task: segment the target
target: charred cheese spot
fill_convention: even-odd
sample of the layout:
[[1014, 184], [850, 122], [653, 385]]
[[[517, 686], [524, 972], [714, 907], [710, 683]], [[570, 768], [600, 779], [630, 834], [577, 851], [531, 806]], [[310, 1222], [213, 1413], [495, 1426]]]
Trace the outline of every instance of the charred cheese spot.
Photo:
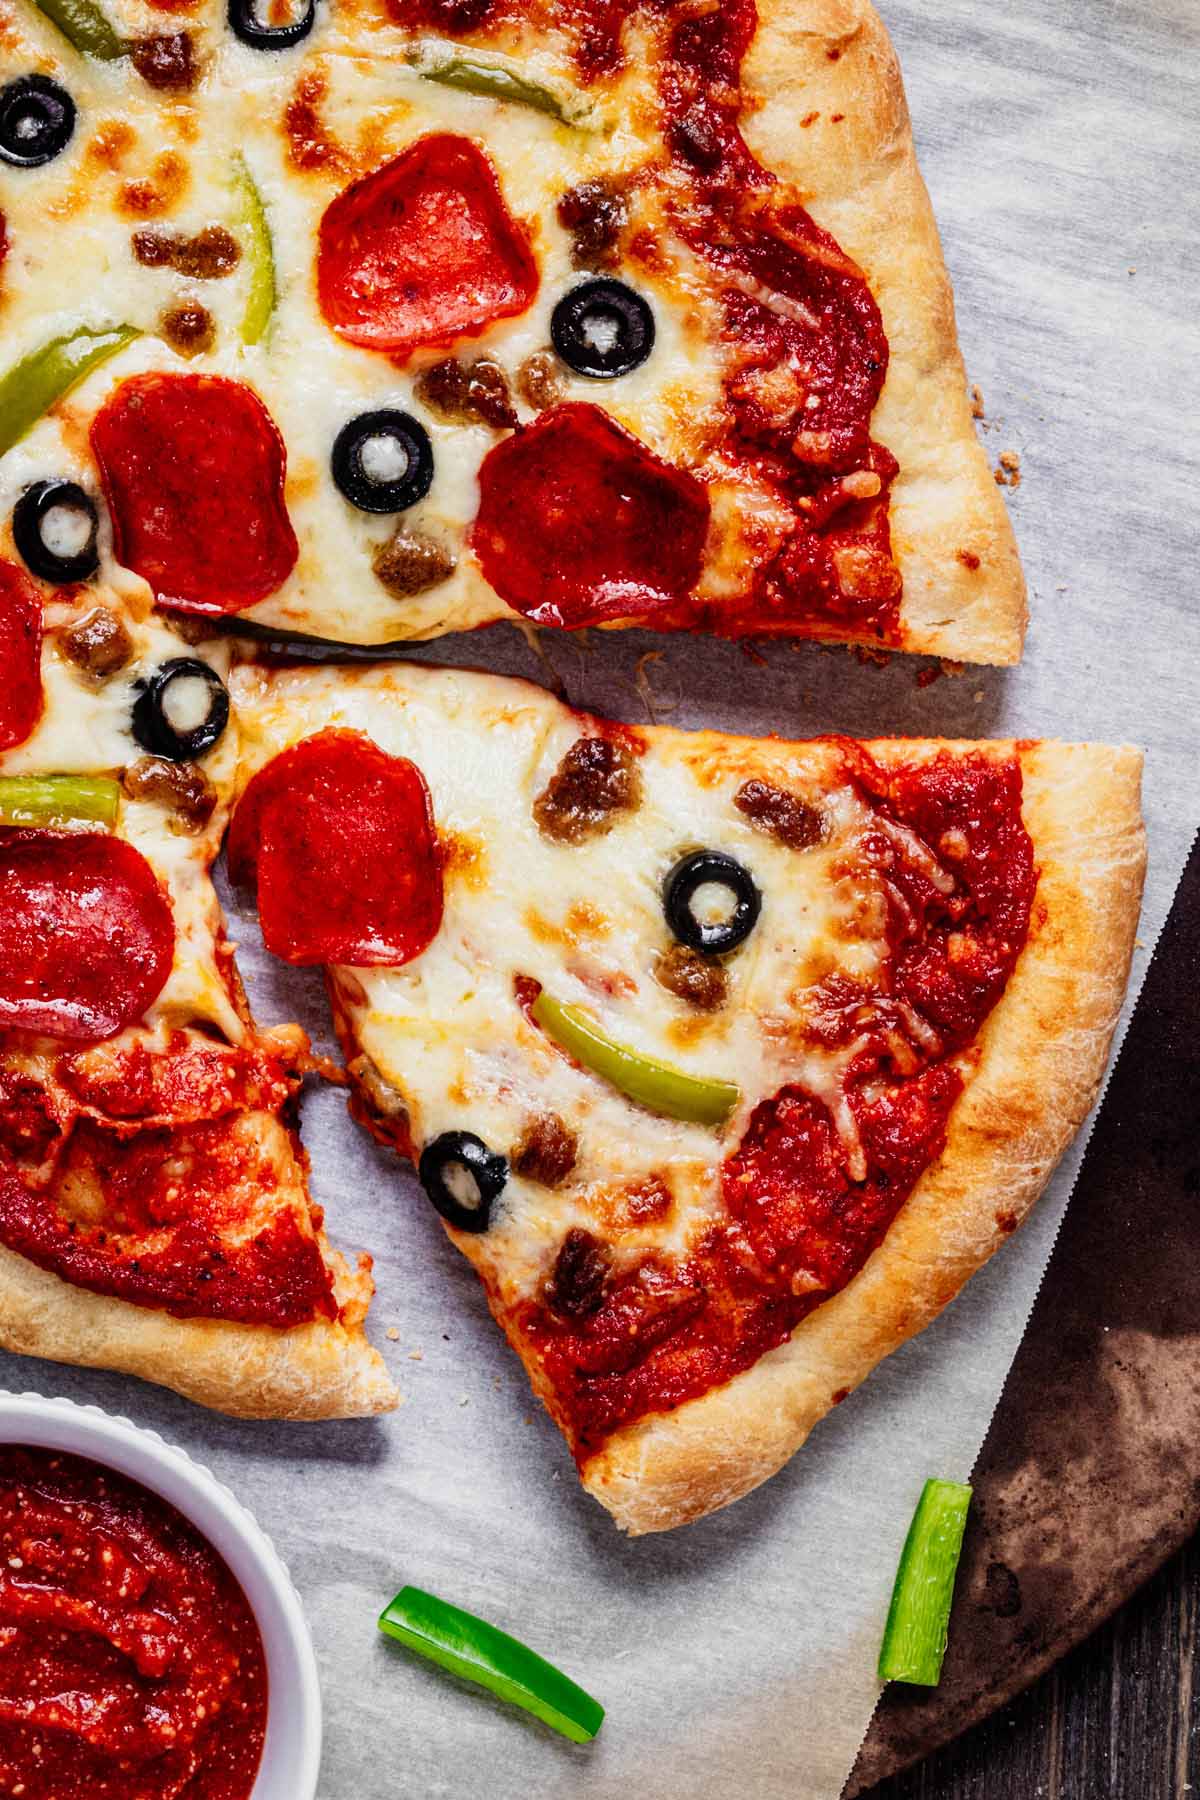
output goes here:
[[168, 213], [178, 205], [188, 188], [189, 170], [186, 160], [176, 151], [164, 151], [155, 158], [148, 176], [126, 181], [120, 189], [118, 204], [122, 211], [132, 217], [150, 217]]

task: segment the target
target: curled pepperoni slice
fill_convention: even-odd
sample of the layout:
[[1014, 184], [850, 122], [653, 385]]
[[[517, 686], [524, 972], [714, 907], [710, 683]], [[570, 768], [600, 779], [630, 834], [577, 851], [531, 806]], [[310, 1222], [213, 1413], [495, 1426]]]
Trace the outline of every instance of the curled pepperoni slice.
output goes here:
[[506, 603], [537, 623], [581, 628], [610, 618], [646, 618], [686, 596], [700, 576], [709, 518], [708, 490], [690, 474], [664, 463], [596, 406], [574, 402], [551, 409], [490, 451], [480, 470], [481, 503], [471, 540], [486, 579]]
[[263, 940], [271, 953], [292, 964], [403, 965], [421, 953], [438, 933], [443, 911], [442, 869], [429, 792], [421, 772], [411, 761], [386, 754], [361, 733], [331, 728], [281, 753], [251, 780], [235, 813], [228, 842], [229, 871], [239, 885], [256, 885]]
[[175, 933], [171, 910], [151, 866], [131, 844], [106, 834], [23, 830], [4, 833], [0, 843], [0, 1026], [81, 1041], [96, 1041], [113, 1035], [140, 1019], [164, 986], [173, 965]]
[[317, 275], [320, 308], [329, 325], [348, 342], [404, 359], [420, 346], [446, 346], [457, 338], [476, 336], [495, 320], [524, 312], [538, 291], [538, 270], [523, 232], [508, 212], [491, 163], [469, 139], [441, 132], [421, 138], [404, 153], [346, 189], [327, 208], [320, 225]]
[[243, 383], [217, 376], [147, 373], [124, 380], [94, 419], [90, 433], [113, 523], [115, 556], [149, 582], [159, 600], [182, 611], [206, 614], [236, 613], [268, 597], [283, 583], [297, 560], [298, 546], [284, 502], [286, 451], [278, 430], [258, 395]]
[[36, 590], [20, 568], [10, 561], [0, 560], [0, 751], [22, 744], [31, 734], [42, 713], [43, 698], [40, 668], [42, 629], [42, 606]]

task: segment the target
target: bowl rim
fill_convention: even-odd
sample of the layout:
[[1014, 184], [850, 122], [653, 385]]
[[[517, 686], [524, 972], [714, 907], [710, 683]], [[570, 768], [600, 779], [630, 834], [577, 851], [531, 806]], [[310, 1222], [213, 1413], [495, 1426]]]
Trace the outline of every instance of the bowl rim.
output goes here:
[[[250, 1800], [316, 1800], [322, 1745], [322, 1704], [317, 1662], [311, 1634], [291, 1575], [269, 1536], [231, 1490], [184, 1449], [167, 1441], [156, 1431], [93, 1404], [0, 1388], [0, 1443], [20, 1443], [90, 1458], [141, 1484], [178, 1509], [226, 1561], [249, 1601], [262, 1637], [268, 1672], [267, 1740]], [[274, 1744], [276, 1774], [271, 1774], [272, 1722], [278, 1732], [287, 1727], [287, 1749]]]

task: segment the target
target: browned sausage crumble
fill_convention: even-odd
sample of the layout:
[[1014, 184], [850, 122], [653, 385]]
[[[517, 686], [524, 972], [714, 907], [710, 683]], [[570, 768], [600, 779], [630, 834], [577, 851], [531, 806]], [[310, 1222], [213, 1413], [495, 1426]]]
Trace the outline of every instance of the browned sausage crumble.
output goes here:
[[126, 768], [122, 775], [122, 787], [130, 798], [161, 803], [173, 813], [173, 829], [189, 833], [203, 831], [216, 807], [217, 791], [206, 775], [194, 763], [178, 762], [154, 756], [145, 756]]
[[577, 1138], [557, 1114], [549, 1113], [534, 1118], [526, 1128], [512, 1154], [512, 1167], [519, 1176], [549, 1187], [556, 1187], [569, 1176], [575, 1167], [577, 1156]]
[[170, 91], [188, 91], [195, 85], [197, 71], [193, 40], [187, 31], [153, 35], [135, 39], [130, 43], [129, 54], [136, 70], [153, 89]]
[[132, 234], [132, 248], [135, 259], [145, 267], [169, 267], [189, 279], [217, 279], [230, 275], [241, 258], [241, 249], [235, 237], [223, 226], [209, 225], [192, 236], [151, 228], [142, 228]]
[[448, 579], [455, 569], [455, 558], [444, 546], [405, 527], [399, 527], [391, 538], [377, 548], [372, 560], [373, 572], [382, 585], [396, 598], [409, 598], [433, 588]]
[[564, 1237], [545, 1291], [547, 1303], [560, 1316], [570, 1320], [582, 1320], [597, 1311], [602, 1303], [610, 1268], [609, 1255], [604, 1245], [592, 1234], [581, 1228], [572, 1228]]
[[533, 817], [543, 835], [557, 842], [574, 844], [610, 831], [621, 812], [635, 810], [641, 799], [641, 780], [632, 749], [623, 740], [589, 735], [578, 739], [565, 754], [543, 792], [533, 802]]
[[169, 308], [161, 315], [160, 325], [164, 338], [181, 353], [188, 356], [204, 353], [212, 349], [216, 336], [215, 322], [208, 310], [198, 303], [188, 301]]
[[518, 392], [523, 400], [535, 411], [540, 411], [555, 405], [565, 397], [566, 383], [561, 366], [553, 353], [548, 350], [540, 350], [531, 354], [520, 366], [517, 373]]
[[698, 1011], [716, 1011], [724, 1005], [727, 995], [727, 977], [725, 969], [719, 961], [705, 956], [684, 944], [676, 944], [659, 956], [655, 966], [655, 977], [661, 985]]
[[500, 429], [514, 428], [519, 422], [512, 403], [507, 377], [502, 367], [491, 358], [482, 357], [469, 364], [452, 359], [443, 360], [424, 371], [414, 386], [417, 396], [430, 410], [447, 419], [462, 423], [481, 422]]
[[757, 779], [753, 779], [743, 784], [734, 797], [734, 804], [753, 825], [789, 848], [803, 850], [818, 844], [824, 836], [824, 821], [820, 812], [793, 793]]
[[628, 210], [623, 194], [607, 180], [588, 180], [564, 194], [557, 208], [559, 222], [571, 233], [573, 240], [572, 259], [575, 266], [581, 268], [605, 268], [615, 266], [617, 259], [616, 251], [620, 234], [628, 219]]
[[105, 680], [127, 665], [133, 656], [133, 644], [125, 625], [117, 615], [106, 607], [96, 606], [58, 633], [57, 643], [60, 654], [97, 683]]

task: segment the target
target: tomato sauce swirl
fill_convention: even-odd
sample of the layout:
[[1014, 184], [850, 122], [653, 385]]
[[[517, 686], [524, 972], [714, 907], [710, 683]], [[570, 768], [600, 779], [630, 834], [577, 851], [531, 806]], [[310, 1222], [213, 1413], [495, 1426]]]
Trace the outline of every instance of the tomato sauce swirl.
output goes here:
[[267, 1731], [268, 1680], [261, 1635], [244, 1592], [214, 1547], [174, 1508], [139, 1484], [88, 1460], [48, 1449], [0, 1444], [0, 1790], [25, 1800], [249, 1800]]

